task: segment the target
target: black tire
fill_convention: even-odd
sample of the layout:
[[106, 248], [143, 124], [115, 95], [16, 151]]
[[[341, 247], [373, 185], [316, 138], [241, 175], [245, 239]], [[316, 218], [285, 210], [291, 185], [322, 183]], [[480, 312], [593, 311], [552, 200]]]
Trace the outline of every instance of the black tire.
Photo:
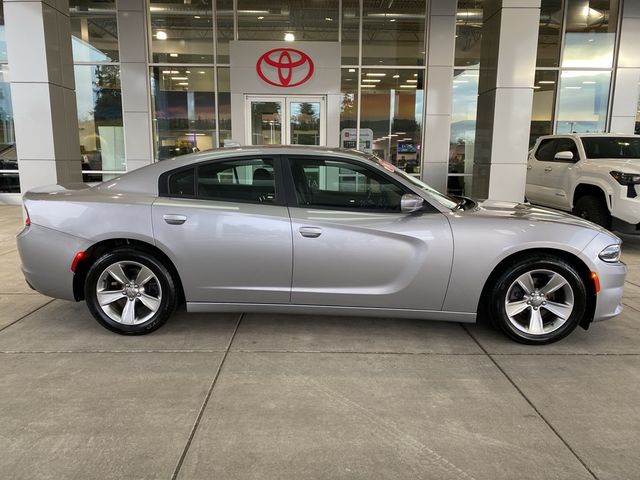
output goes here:
[[579, 198], [574, 205], [573, 213], [577, 216], [586, 219], [603, 227], [609, 229], [611, 225], [611, 216], [607, 206], [601, 197], [590, 195], [586, 195]]
[[[176, 282], [167, 268], [156, 258], [147, 252], [127, 247], [118, 249], [104, 254], [95, 261], [88, 271], [84, 287], [86, 303], [89, 310], [96, 320], [107, 329], [122, 335], [141, 335], [149, 333], [161, 327], [176, 309], [178, 301]], [[97, 286], [103, 272], [109, 267], [119, 262], [134, 262], [149, 268], [156, 278], [152, 282], [149, 288], [161, 292], [158, 309], [152, 314], [152, 310], [147, 311], [141, 306], [136, 307], [138, 311], [142, 310], [151, 316], [143, 322], [131, 325], [118, 322], [109, 316], [99, 304], [97, 296]], [[128, 297], [123, 294], [124, 305], [127, 303]], [[118, 305], [123, 305], [121, 301], [113, 307], [118, 310]]]
[[[578, 325], [585, 314], [587, 301], [587, 293], [585, 283], [573, 266], [561, 259], [550, 255], [535, 255], [530, 258], [518, 260], [512, 263], [500, 273], [494, 285], [489, 291], [490, 302], [488, 311], [492, 324], [512, 339], [520, 343], [536, 345], [553, 343], [569, 335]], [[547, 333], [530, 334], [515, 326], [507, 314], [506, 307], [507, 295], [513, 295], [519, 287], [510, 290], [518, 278], [527, 273], [536, 271], [549, 271], [559, 274], [564, 278], [571, 289], [573, 308], [566, 321], [554, 330]], [[533, 306], [531, 306], [515, 317], [522, 321], [522, 328], [526, 328], [531, 325], [524, 325], [531, 320]], [[543, 306], [539, 306], [540, 315], [546, 317], [545, 324], [549, 329], [553, 328], [553, 315]], [[549, 295], [548, 301], [557, 301], [562, 303], [561, 295], [566, 295], [567, 290], [565, 286], [563, 289]], [[535, 282], [544, 282], [544, 273], [534, 273], [533, 277]]]

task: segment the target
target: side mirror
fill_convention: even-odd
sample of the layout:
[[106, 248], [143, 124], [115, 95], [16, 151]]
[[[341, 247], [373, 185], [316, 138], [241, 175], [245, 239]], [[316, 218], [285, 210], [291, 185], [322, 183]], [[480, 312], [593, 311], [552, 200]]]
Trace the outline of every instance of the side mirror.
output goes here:
[[568, 161], [573, 160], [574, 158], [574, 154], [570, 151], [561, 151], [556, 153], [554, 158], [557, 160]]
[[401, 213], [412, 213], [422, 209], [424, 205], [424, 199], [418, 195], [410, 194], [404, 194], [401, 199]]

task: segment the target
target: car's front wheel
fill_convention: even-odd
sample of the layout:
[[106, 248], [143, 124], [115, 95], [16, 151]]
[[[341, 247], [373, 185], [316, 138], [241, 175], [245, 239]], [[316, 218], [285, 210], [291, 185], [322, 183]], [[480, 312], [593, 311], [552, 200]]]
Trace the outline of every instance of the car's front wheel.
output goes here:
[[490, 315], [493, 324], [514, 340], [528, 344], [548, 344], [562, 339], [574, 330], [585, 314], [587, 293], [585, 283], [574, 267], [562, 259], [551, 256], [534, 257], [517, 261], [503, 270], [492, 289]]
[[177, 306], [177, 293], [175, 281], [165, 266], [153, 256], [146, 252], [129, 248], [123, 248], [105, 254], [96, 260], [88, 271], [85, 284], [85, 297], [88, 308], [99, 323], [108, 329], [123, 335], [138, 335], [152, 332], [164, 324]]
[[608, 229], [611, 227], [611, 215], [606, 204], [601, 198], [591, 195], [585, 195], [578, 199], [575, 204], [573, 214], [590, 221]]

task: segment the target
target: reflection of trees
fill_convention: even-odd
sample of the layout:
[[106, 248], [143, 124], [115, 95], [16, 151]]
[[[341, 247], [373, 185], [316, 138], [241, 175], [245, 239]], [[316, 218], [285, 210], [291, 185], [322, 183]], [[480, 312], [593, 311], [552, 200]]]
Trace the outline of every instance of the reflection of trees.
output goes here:
[[292, 119], [295, 124], [296, 130], [301, 130], [305, 131], [312, 130], [318, 130], [318, 123], [319, 119], [318, 112], [315, 106], [311, 103], [304, 102], [300, 104], [300, 109], [299, 114]]
[[97, 66], [95, 69], [95, 77], [93, 82], [94, 100], [94, 111], [93, 113], [96, 124], [122, 126], [122, 111], [121, 92], [119, 84], [119, 68], [111, 66]]
[[340, 129], [349, 128], [356, 128], [356, 102], [355, 95], [348, 93], [344, 93], [342, 97], [341, 107], [340, 124]]

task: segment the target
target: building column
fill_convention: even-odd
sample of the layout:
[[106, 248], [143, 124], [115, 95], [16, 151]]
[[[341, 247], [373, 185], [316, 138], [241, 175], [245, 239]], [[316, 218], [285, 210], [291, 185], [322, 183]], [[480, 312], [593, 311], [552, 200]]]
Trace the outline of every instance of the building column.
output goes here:
[[478, 101], [473, 182], [473, 197], [499, 200], [522, 201], [524, 197], [535, 72], [540, 11], [540, 0], [495, 0], [486, 2], [484, 8]]
[[128, 172], [153, 162], [152, 123], [152, 117], [150, 101], [150, 74], [148, 66], [148, 46], [146, 0], [117, 0], [117, 19], [120, 65], [120, 80], [121, 84], [125, 155]]
[[620, 30], [618, 62], [615, 74], [614, 90], [609, 131], [614, 133], [633, 134], [635, 130], [636, 116], [638, 105], [640, 74], [640, 57], [638, 53], [638, 45], [640, 45], [640, 2], [628, 0], [622, 3], [622, 18]]
[[422, 165], [421, 172], [422, 179], [435, 188], [441, 191], [446, 191], [450, 144], [450, 130], [452, 106], [452, 94], [456, 22], [456, 2], [449, 0], [431, 0], [428, 23], [427, 62], [427, 73], [425, 107], [426, 112], [424, 126], [425, 131], [422, 152]]
[[35, 187], [58, 183], [73, 183], [82, 182], [80, 151], [70, 28], [68, 0], [22, 1], [4, 0], [4, 9], [6, 39], [11, 81], [11, 91], [21, 191], [25, 192]]

